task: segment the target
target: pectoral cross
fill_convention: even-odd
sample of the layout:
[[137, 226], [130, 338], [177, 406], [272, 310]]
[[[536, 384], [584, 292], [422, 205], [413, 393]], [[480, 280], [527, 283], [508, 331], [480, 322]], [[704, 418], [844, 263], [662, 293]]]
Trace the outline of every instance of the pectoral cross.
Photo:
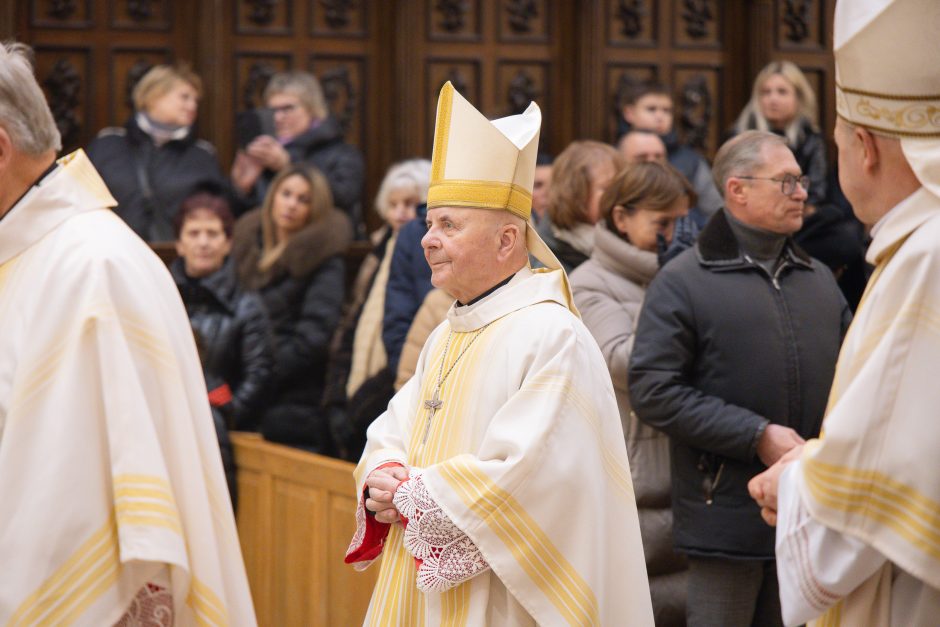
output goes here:
[[426, 426], [423, 441], [423, 443], [426, 443], [429, 434], [431, 423], [436, 412], [441, 409], [443, 402], [439, 396], [440, 387], [435, 387], [435, 389], [432, 398], [424, 401], [424, 407], [428, 410]]

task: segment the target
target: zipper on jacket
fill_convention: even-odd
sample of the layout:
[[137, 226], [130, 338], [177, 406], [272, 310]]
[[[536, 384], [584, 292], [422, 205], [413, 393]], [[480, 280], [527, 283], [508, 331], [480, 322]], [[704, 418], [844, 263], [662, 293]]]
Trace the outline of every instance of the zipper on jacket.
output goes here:
[[780, 274], [787, 264], [785, 259], [781, 259], [779, 264], [774, 273], [771, 273], [762, 266], [754, 261], [749, 255], [745, 255], [744, 257], [747, 262], [758, 269], [762, 272], [767, 275], [775, 289], [779, 292], [781, 288], [779, 281]]

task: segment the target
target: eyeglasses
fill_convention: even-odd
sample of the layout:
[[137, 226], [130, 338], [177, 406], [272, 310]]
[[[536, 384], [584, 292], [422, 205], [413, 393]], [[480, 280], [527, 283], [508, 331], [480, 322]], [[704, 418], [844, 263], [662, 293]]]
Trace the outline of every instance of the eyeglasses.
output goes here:
[[804, 191], [808, 191], [810, 184], [810, 178], [806, 175], [797, 176], [790, 174], [786, 174], [782, 178], [743, 176], [736, 176], [735, 178], [751, 180], [767, 180], [781, 183], [781, 190], [784, 195], [791, 196], [796, 190], [796, 185], [799, 184]]
[[271, 107], [269, 108], [273, 115], [277, 115], [279, 113], [286, 114], [290, 114], [298, 108], [298, 104], [289, 104], [277, 107]]

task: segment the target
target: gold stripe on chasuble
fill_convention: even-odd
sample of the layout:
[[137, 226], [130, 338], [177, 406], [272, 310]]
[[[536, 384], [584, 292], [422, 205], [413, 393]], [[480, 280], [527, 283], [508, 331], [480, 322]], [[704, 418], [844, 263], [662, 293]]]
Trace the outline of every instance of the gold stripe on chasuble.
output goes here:
[[110, 516], [108, 521], [86, 541], [34, 592], [20, 605], [9, 621], [8, 626], [54, 626], [74, 623], [88, 607], [99, 599], [104, 592], [116, 582], [120, 571], [117, 530], [114, 518]]
[[114, 477], [114, 486], [115, 510], [118, 523], [136, 526], [152, 526], [165, 528], [183, 536], [178, 510], [168, 482], [155, 476], [125, 474]]
[[393, 525], [386, 540], [378, 578], [373, 594], [370, 607], [368, 625], [372, 627], [385, 627], [393, 625], [407, 625], [413, 627], [423, 627], [425, 620], [425, 601], [422, 594], [416, 589], [416, 569], [413, 557], [403, 546], [403, 528], [399, 525]]
[[195, 577], [192, 577], [190, 592], [186, 602], [193, 611], [198, 625], [225, 627], [230, 624], [226, 609], [218, 597], [210, 588]]
[[[635, 503], [635, 496], [629, 466], [625, 465], [625, 459], [621, 460], [611, 448], [612, 442], [605, 438], [601, 424], [601, 419], [595, 409], [595, 405], [576, 388], [569, 377], [563, 374], [542, 373], [531, 378], [524, 383], [520, 392], [544, 395], [548, 393], [556, 393], [564, 399], [590, 427], [595, 436], [601, 455], [601, 460], [608, 476], [615, 485], [620, 488], [619, 495], [629, 503]], [[619, 416], [611, 418], [619, 421]]]
[[440, 473], [469, 509], [474, 512], [505, 545], [526, 573], [570, 625], [599, 625], [599, 612], [596, 596], [578, 572], [553, 544], [546, 534], [511, 494], [501, 488], [481, 471], [473, 467], [466, 457], [457, 457], [439, 466]]
[[857, 514], [881, 522], [918, 549], [940, 560], [940, 505], [911, 487], [896, 481], [883, 473], [862, 470], [826, 463], [812, 457], [804, 459], [804, 474], [808, 488], [815, 499], [829, 508], [844, 512]]

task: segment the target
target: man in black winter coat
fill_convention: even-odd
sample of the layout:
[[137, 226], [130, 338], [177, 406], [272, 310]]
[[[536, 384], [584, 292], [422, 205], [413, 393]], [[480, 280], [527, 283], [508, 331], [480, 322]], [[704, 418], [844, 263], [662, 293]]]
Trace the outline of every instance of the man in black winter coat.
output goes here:
[[850, 312], [829, 269], [803, 252], [789, 237], [801, 228], [808, 183], [782, 137], [751, 130], [727, 142], [716, 155], [715, 178], [724, 195], [725, 207], [711, 218], [695, 244], [662, 269], [649, 287], [639, 320], [628, 375], [631, 402], [637, 417], [671, 436], [674, 547], [690, 557], [688, 615], [689, 625], [782, 625], [776, 578], [773, 529], [763, 524], [758, 507], [748, 500], [747, 482], [797, 444], [818, 434], [841, 342], [850, 320]]

